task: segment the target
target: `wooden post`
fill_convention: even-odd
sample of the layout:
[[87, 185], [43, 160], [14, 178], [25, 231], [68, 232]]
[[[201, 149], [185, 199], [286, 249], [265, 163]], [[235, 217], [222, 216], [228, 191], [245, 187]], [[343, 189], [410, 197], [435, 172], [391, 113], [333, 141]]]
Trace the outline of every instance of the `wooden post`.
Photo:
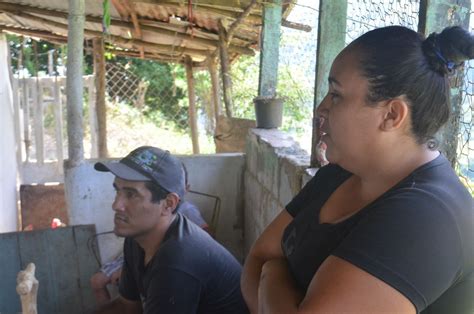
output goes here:
[[189, 123], [191, 131], [191, 136], [193, 148], [193, 154], [200, 154], [199, 143], [199, 137], [198, 133], [196, 112], [195, 103], [195, 87], [193, 74], [192, 63], [192, 59], [188, 56], [186, 56], [186, 62], [185, 62], [187, 82], [188, 86], [188, 91], [189, 107], [188, 109]]
[[34, 112], [34, 129], [35, 142], [36, 160], [38, 164], [42, 165], [44, 162], [44, 141], [43, 108], [43, 88], [40, 80], [37, 76], [32, 83], [32, 96]]
[[55, 50], [53, 49], [52, 49], [48, 51], [48, 74], [49, 76], [53, 76], [54, 74], [54, 58], [53, 60]]
[[84, 81], [85, 83], [85, 89], [86, 87], [88, 92], [89, 98], [88, 97], [89, 107], [89, 124], [91, 143], [91, 150], [90, 154], [91, 158], [98, 158], [98, 121], [96, 103], [96, 90], [94, 76], [87, 76]]
[[21, 77], [22, 93], [22, 98], [21, 98], [23, 110], [23, 137], [25, 148], [25, 162], [29, 162], [30, 156], [30, 147], [31, 143], [30, 136], [30, 131], [29, 116], [30, 112], [29, 95], [30, 91], [28, 81], [21, 73], [22, 79]]
[[219, 54], [221, 65], [221, 71], [223, 87], [224, 101], [226, 112], [227, 117], [231, 118], [232, 116], [233, 101], [232, 98], [232, 81], [230, 71], [230, 67], [228, 54], [228, 50], [227, 37], [225, 33], [225, 29], [220, 19], [218, 24], [219, 32]]
[[63, 163], [64, 159], [63, 144], [63, 135], [62, 131], [63, 127], [62, 104], [61, 86], [61, 82], [59, 81], [57, 75], [54, 80], [54, 101], [53, 105], [54, 109], [55, 125], [56, 149], [57, 153], [58, 167], [61, 171], [58, 173], [63, 173]]
[[329, 74], [332, 63], [337, 55], [345, 46], [347, 10], [347, 0], [320, 0], [319, 22], [318, 29], [317, 51], [316, 56], [315, 87], [313, 113], [313, 129], [311, 155], [311, 167], [319, 167], [320, 165], [317, 159], [317, 145], [319, 141], [319, 126], [316, 117], [316, 111], [320, 103], [323, 99], [328, 89], [327, 79]]
[[261, 46], [259, 79], [258, 96], [263, 97], [268, 97], [272, 98], [276, 96], [278, 73], [278, 65], [279, 53], [280, 35], [282, 12], [282, 0], [273, 0], [272, 3], [265, 2], [263, 13], [263, 22]]
[[218, 120], [222, 110], [222, 107], [220, 95], [219, 82], [216, 65], [216, 59], [214, 58], [210, 58], [208, 62], [208, 69], [210, 74], [211, 80], [212, 97], [211, 98], [214, 110], [215, 122], [215, 126], [217, 127]]
[[96, 104], [95, 102], [98, 128], [98, 158], [105, 158], [108, 156], [107, 141], [107, 132], [106, 109], [105, 97], [106, 89], [106, 67], [104, 54], [105, 52], [103, 38], [94, 38], [93, 41], [94, 68], [95, 80]]
[[[422, 0], [420, 3], [418, 31], [422, 33], [426, 36], [434, 32], [440, 33], [445, 27], [457, 25], [469, 29], [469, 24], [471, 4], [471, 0]], [[450, 82], [450, 96], [451, 114], [449, 120], [436, 136], [439, 143], [439, 148], [451, 163], [452, 166], [455, 167], [457, 156], [458, 136], [462, 111], [461, 109], [463, 101], [462, 88], [464, 77], [464, 71], [458, 70], [456, 75], [449, 78]]]
[[84, 159], [83, 136], [84, 137], [82, 124], [83, 120], [82, 110], [83, 104], [83, 84], [82, 75], [83, 49], [84, 27], [84, 13], [85, 7], [84, 0], [69, 0], [68, 31], [67, 68], [66, 95], [67, 93], [67, 120], [68, 142], [68, 150], [69, 154], [68, 167], [74, 167], [80, 165]]

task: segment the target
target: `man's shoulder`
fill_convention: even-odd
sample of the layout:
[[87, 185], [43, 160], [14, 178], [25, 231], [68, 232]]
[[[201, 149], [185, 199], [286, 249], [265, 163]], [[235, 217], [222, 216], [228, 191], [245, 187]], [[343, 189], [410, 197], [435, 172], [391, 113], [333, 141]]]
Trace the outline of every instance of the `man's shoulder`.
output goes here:
[[194, 268], [200, 268], [216, 267], [216, 263], [220, 265], [233, 265], [238, 263], [230, 252], [215, 240], [206, 232], [181, 215], [178, 215], [176, 224], [171, 227], [165, 241], [163, 242], [158, 251], [156, 257], [161, 265], [167, 265], [172, 264], [178, 267], [189, 267], [190, 264]]

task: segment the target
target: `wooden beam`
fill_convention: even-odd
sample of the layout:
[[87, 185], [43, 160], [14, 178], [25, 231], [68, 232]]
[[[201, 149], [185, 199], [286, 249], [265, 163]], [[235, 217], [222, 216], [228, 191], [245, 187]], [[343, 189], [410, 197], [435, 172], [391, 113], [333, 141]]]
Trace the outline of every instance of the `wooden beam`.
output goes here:
[[[170, 30], [163, 26], [151, 26], [142, 24], [140, 26], [142, 31], [147, 31], [197, 43], [211, 47], [218, 48], [219, 43], [218, 39], [213, 39], [203, 38], [196, 36], [191, 36], [190, 34], [182, 33], [177, 30]], [[29, 6], [29, 5], [0, 2], [0, 11], [11, 13], [15, 15], [25, 17], [25, 13], [36, 14], [67, 19], [67, 13], [61, 11], [51, 10]], [[245, 55], [255, 55], [255, 53], [252, 49], [245, 47], [230, 44], [229, 49], [230, 51]], [[111, 21], [111, 26], [114, 26], [127, 28], [133, 31], [135, 28], [134, 24], [130, 22], [113, 19]], [[86, 21], [91, 23], [102, 24], [102, 18], [88, 15], [90, 16], [86, 16]], [[141, 24], [141, 19], [137, 18], [137, 22]], [[93, 35], [94, 38], [99, 36]], [[45, 20], [50, 21], [46, 19], [42, 18]], [[58, 24], [67, 25], [60, 23]]]
[[242, 23], [244, 19], [248, 17], [251, 11], [257, 4], [257, 0], [252, 0], [242, 13], [229, 27], [227, 31], [226, 38], [227, 44], [229, 44], [232, 40], [233, 35], [238, 26]]
[[129, 14], [129, 13], [126, 7], [125, 8], [125, 4], [123, 4], [121, 0], [111, 0], [112, 4], [116, 9], [119, 14], [123, 20], [127, 20], [128, 22]]
[[212, 94], [211, 98], [214, 112], [215, 120], [215, 125], [216, 127], [219, 119], [219, 117], [220, 113], [221, 115], [222, 105], [220, 95], [219, 81], [218, 76], [216, 62], [216, 57], [208, 59], [208, 70], [210, 74], [211, 80], [211, 94]]
[[[127, 6], [128, 11], [131, 17], [134, 28], [134, 38], [142, 40], [143, 36], [139, 21], [138, 20], [137, 14], [133, 3], [130, 2], [130, 0], [124, 0]], [[145, 53], [144, 54], [144, 49], [143, 47], [139, 47], [140, 56], [143, 60]]]
[[41, 38], [50, 42], [55, 43], [62, 44], [66, 44], [67, 42], [67, 37], [51, 33], [46, 31], [32, 30], [15, 27], [0, 25], [0, 30], [12, 33], [33, 37]]
[[[162, 62], [168, 62], [184, 64], [184, 56], [171, 57], [158, 54], [155, 53], [145, 52], [145, 58], [151, 60]], [[140, 52], [136, 50], [129, 50], [113, 49], [109, 47], [106, 50], [106, 51], [115, 55], [125, 56], [130, 57], [137, 58], [141, 58]], [[194, 67], [195, 63], [193, 63]]]
[[98, 131], [97, 151], [99, 158], [108, 158], [107, 139], [107, 129], [106, 106], [105, 98], [106, 90], [106, 72], [105, 55], [104, 42], [102, 36], [97, 38], [93, 39], [93, 46], [94, 54], [93, 52], [95, 81], [96, 97], [96, 111]]
[[[212, 13], [216, 15], [220, 15], [223, 19], [225, 17], [235, 19], [241, 14], [250, 3], [251, 1], [247, 0], [247, 1], [234, 0], [233, 3], [226, 1], [225, 6], [221, 0], [218, 4], [214, 1], [200, 1], [198, 2], [193, 2], [193, 11], [197, 13], [202, 13], [207, 14]], [[188, 5], [188, 1], [183, 1], [179, 0], [175, 1], [160, 0], [159, 5], [166, 8], [167, 7], [171, 9], [180, 8], [184, 5]], [[248, 15], [248, 21], [254, 24], [258, 24], [261, 23], [261, 15], [253, 13]], [[156, 0], [133, 0], [133, 2], [138, 3], [143, 3], [156, 5], [158, 4]]]
[[[167, 46], [169, 45], [158, 44], [141, 40], [133, 39], [126, 39], [119, 36], [109, 35], [107, 37], [107, 41], [118, 45], [131, 46], [139, 47], [142, 46], [149, 49], [159, 51], [167, 53], [173, 53], [177, 55], [185, 54], [190, 55], [195, 55], [205, 57], [208, 55], [208, 50], [202, 50], [189, 48], [177, 47]], [[43, 23], [55, 27], [59, 28], [63, 30], [68, 30], [68, 25], [50, 20], [45, 18], [34, 15], [27, 13], [20, 13], [19, 16], [25, 18]], [[103, 32], [89, 30], [84, 30], [84, 35], [91, 37], [101, 37]]]
[[232, 81], [230, 71], [230, 65], [227, 47], [226, 32], [221, 20], [220, 19], [218, 24], [219, 30], [220, 43], [219, 48], [219, 53], [221, 65], [221, 71], [223, 87], [224, 101], [226, 112], [227, 117], [230, 118], [232, 117], [233, 100], [232, 99]]
[[312, 31], [312, 27], [308, 25], [303, 24], [289, 21], [284, 19], [282, 19], [282, 23], [281, 25], [288, 28], [299, 30], [307, 32], [311, 32]]
[[188, 98], [189, 100], [188, 115], [193, 149], [193, 154], [200, 154], [199, 143], [199, 137], [197, 125], [196, 104], [195, 87], [193, 73], [192, 63], [192, 59], [188, 56], [186, 56], [185, 61], [186, 74], [188, 87]]
[[313, 107], [313, 127], [311, 157], [311, 167], [319, 167], [321, 166], [317, 158], [317, 145], [319, 142], [319, 122], [317, 118], [317, 108], [327, 92], [328, 88], [328, 82], [327, 80], [332, 62], [340, 51], [344, 48], [345, 44], [347, 9], [347, 0], [320, 0], [319, 21], [316, 60], [314, 104]]

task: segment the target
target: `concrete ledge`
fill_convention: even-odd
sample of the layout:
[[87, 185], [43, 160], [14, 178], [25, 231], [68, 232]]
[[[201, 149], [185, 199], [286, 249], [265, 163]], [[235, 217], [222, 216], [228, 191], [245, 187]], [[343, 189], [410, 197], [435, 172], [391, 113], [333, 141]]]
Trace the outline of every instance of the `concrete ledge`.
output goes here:
[[308, 179], [303, 179], [305, 169], [309, 167], [310, 157], [305, 150], [301, 149], [298, 143], [285, 133], [275, 129], [250, 129], [248, 135], [246, 149], [245, 194], [245, 215], [244, 252], [247, 253], [253, 243], [265, 228], [274, 218], [300, 190], [303, 185]]

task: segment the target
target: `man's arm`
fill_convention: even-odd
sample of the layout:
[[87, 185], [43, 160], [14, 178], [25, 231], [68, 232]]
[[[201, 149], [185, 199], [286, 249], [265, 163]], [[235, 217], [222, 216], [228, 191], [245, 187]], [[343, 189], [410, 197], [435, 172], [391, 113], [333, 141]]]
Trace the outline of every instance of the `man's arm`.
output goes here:
[[119, 296], [110, 302], [105, 304], [97, 309], [93, 314], [139, 314], [143, 313], [142, 305], [140, 301], [134, 301], [128, 300], [122, 297], [123, 296]]

